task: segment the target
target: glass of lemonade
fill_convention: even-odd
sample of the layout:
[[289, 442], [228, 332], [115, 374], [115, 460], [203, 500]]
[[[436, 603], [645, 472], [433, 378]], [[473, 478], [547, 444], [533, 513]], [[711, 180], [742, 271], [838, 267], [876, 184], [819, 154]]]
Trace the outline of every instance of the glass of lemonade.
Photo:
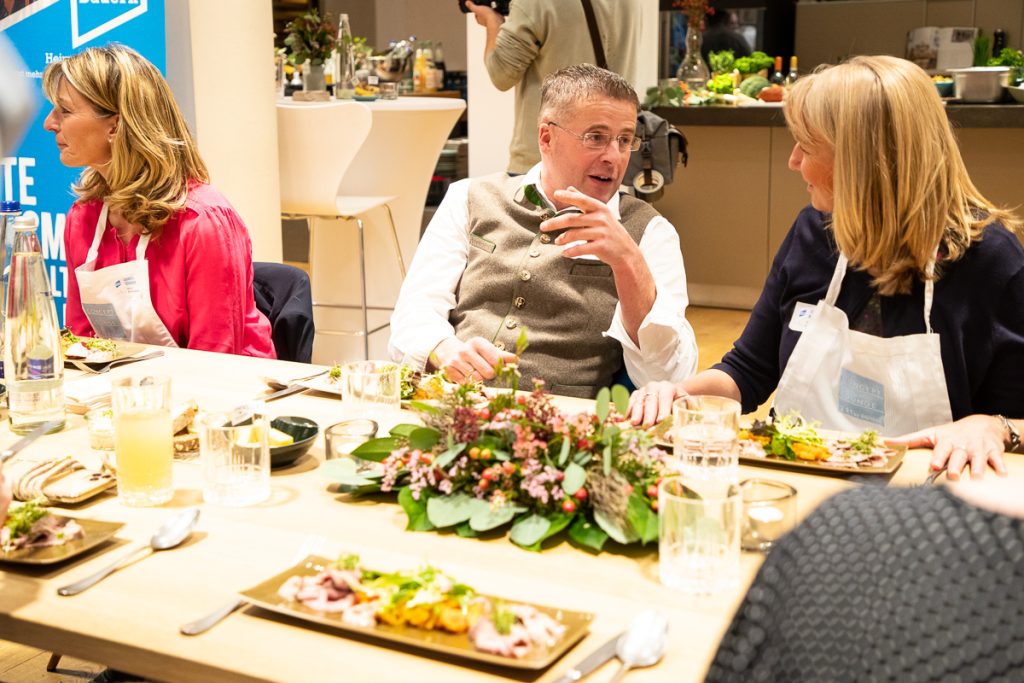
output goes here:
[[173, 430], [171, 412], [171, 378], [164, 376], [146, 376], [115, 379], [112, 383], [112, 396], [114, 443], [119, 498], [122, 504], [135, 507], [161, 505], [173, 497], [172, 469], [173, 455]]

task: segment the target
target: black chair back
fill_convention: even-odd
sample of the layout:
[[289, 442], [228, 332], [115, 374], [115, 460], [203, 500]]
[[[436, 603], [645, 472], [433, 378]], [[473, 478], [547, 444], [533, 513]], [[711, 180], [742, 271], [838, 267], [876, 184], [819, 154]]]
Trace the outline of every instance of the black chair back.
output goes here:
[[303, 270], [284, 264], [265, 262], [253, 262], [255, 303], [257, 307], [270, 321], [272, 328], [272, 337], [277, 357], [282, 360], [311, 362], [314, 333], [312, 298], [309, 277]]

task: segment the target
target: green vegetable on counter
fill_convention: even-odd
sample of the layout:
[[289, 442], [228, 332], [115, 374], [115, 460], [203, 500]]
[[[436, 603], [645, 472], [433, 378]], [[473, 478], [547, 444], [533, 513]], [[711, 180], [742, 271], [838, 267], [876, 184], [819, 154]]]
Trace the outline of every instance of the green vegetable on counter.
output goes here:
[[755, 51], [748, 57], [741, 57], [736, 59], [734, 66], [740, 73], [748, 75], [757, 73], [763, 70], [771, 69], [774, 64], [774, 59], [763, 52], [759, 51]]
[[755, 75], [747, 78], [741, 82], [740, 87], [741, 93], [749, 97], [754, 98], [765, 88], [770, 87], [770, 82], [764, 77]]
[[734, 89], [734, 83], [731, 74], [720, 74], [708, 80], [707, 84], [708, 88], [711, 92], [722, 94], [731, 94]]
[[709, 52], [708, 59], [709, 66], [712, 72], [717, 74], [724, 73], [729, 73], [734, 69], [735, 58], [733, 50], [723, 50], [716, 52]]

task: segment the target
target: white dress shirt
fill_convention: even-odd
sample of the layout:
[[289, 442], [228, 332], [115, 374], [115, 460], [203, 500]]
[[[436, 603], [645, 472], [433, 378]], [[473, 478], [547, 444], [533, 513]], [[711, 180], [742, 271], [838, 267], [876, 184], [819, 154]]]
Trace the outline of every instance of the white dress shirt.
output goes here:
[[[430, 352], [442, 341], [456, 333], [448, 318], [456, 305], [456, 289], [468, 262], [469, 238], [468, 193], [472, 178], [452, 184], [422, 237], [402, 286], [391, 321], [390, 356], [418, 370], [425, 368]], [[677, 232], [663, 216], [655, 216], [646, 227], [639, 246], [656, 285], [656, 300], [640, 325], [637, 345], [631, 340], [622, 323], [621, 304], [617, 304], [610, 327], [603, 334], [619, 341], [623, 348], [624, 361], [630, 378], [638, 387], [654, 380], [679, 381], [695, 373], [697, 365], [697, 346], [693, 330], [685, 316], [688, 299], [684, 266]], [[522, 185], [533, 184], [543, 196], [540, 183], [541, 163], [522, 176]], [[607, 204], [613, 215], [619, 220], [619, 197], [617, 193]]]

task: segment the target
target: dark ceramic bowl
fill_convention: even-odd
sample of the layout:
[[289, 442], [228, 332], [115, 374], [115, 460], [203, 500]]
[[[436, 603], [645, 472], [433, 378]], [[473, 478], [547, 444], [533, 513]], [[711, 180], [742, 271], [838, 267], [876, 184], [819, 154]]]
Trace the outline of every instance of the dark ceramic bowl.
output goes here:
[[940, 96], [946, 98], [954, 96], [954, 82], [950, 80], [948, 81], [933, 81]]
[[281, 416], [271, 421], [271, 427], [292, 436], [295, 441], [291, 444], [270, 448], [271, 468], [291, 465], [309, 450], [319, 432], [319, 427], [316, 422], [307, 418], [295, 416]]

